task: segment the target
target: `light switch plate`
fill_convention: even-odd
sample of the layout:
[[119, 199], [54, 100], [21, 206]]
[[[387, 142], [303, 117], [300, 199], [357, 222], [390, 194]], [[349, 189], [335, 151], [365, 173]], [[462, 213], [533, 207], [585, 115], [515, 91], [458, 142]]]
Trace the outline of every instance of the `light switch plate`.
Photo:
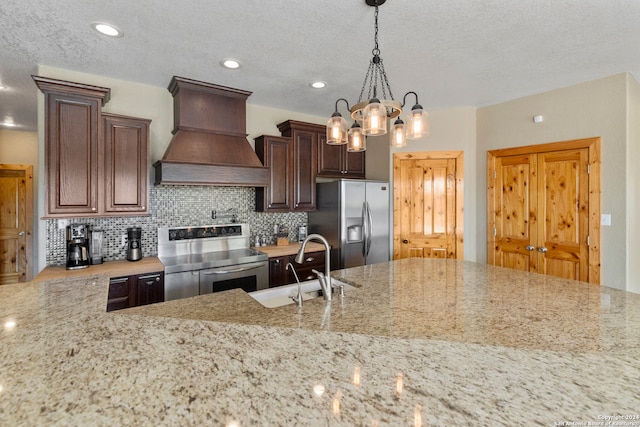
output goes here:
[[609, 214], [602, 214], [601, 217], [601, 225], [604, 226], [611, 226], [611, 215]]

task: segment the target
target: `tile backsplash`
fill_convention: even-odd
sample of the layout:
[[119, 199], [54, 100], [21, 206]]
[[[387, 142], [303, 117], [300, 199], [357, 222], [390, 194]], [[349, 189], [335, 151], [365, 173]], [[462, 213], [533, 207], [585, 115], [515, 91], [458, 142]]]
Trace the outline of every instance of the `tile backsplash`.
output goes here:
[[[152, 186], [149, 191], [149, 216], [98, 218], [69, 218], [69, 223], [86, 223], [103, 230], [103, 255], [105, 260], [125, 259], [126, 255], [122, 240], [128, 227], [138, 226], [142, 228], [142, 242], [143, 256], [152, 256], [157, 254], [157, 227], [199, 226], [231, 223], [234, 219], [238, 222], [249, 224], [252, 235], [272, 235], [274, 224], [284, 224], [289, 226], [289, 239], [296, 240], [298, 227], [307, 224], [307, 213], [264, 213], [255, 211], [255, 188], [251, 187], [181, 186]], [[46, 220], [47, 243], [46, 244], [46, 265], [63, 265], [66, 261], [66, 246], [65, 227], [58, 228], [59, 220]], [[216, 218], [211, 218], [214, 210]]]

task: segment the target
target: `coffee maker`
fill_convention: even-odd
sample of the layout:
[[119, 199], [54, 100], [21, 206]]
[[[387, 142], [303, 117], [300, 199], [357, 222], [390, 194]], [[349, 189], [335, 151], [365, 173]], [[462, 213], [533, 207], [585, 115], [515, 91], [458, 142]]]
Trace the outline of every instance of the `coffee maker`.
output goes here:
[[130, 261], [137, 261], [142, 259], [141, 240], [141, 227], [132, 227], [127, 229], [127, 241], [128, 239], [127, 248], [126, 259]]
[[90, 264], [90, 226], [86, 224], [71, 224], [66, 227], [67, 253], [66, 269], [71, 270], [76, 269], [87, 268]]

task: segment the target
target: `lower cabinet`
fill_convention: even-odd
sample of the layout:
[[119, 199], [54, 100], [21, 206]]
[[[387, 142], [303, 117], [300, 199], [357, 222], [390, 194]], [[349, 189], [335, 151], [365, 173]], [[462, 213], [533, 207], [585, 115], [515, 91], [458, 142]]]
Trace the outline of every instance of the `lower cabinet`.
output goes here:
[[287, 264], [291, 263], [294, 267], [299, 279], [301, 282], [314, 279], [316, 276], [312, 271], [313, 268], [324, 273], [325, 259], [325, 251], [305, 253], [304, 263], [300, 264], [295, 262], [295, 255], [291, 255], [269, 258], [269, 287], [273, 287], [296, 283], [296, 280], [293, 271], [286, 269]]
[[142, 305], [160, 302], [164, 301], [164, 272], [157, 272], [155, 273], [110, 278], [107, 307], [107, 311], [117, 310]]

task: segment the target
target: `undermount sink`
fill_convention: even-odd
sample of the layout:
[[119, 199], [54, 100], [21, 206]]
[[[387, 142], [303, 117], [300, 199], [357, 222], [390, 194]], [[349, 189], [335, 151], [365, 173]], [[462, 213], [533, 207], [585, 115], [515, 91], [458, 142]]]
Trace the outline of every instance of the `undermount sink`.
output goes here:
[[[265, 307], [270, 308], [274, 308], [295, 303], [291, 297], [297, 295], [297, 284], [293, 284], [252, 292], [248, 294]], [[305, 281], [300, 283], [302, 297], [304, 301], [316, 298], [322, 296], [321, 286], [318, 280]], [[356, 289], [356, 287], [337, 280], [332, 278], [332, 282], [335, 287], [342, 285], [344, 286], [345, 294], [351, 289]], [[334, 291], [334, 298], [338, 297], [338, 291], [337, 287]]]

